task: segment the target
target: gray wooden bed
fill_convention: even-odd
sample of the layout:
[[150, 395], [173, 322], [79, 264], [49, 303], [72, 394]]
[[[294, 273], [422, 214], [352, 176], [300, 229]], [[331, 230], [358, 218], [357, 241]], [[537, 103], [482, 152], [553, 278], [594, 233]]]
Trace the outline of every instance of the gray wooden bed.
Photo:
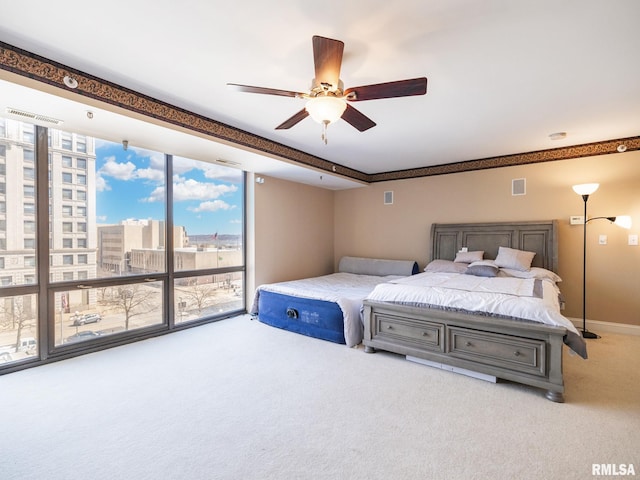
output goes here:
[[[364, 340], [365, 352], [372, 353], [379, 349], [430, 361], [545, 389], [547, 399], [556, 402], [564, 402], [564, 385], [562, 366], [563, 341], [567, 332], [566, 328], [547, 325], [531, 321], [507, 319], [489, 316], [480, 317], [472, 313], [376, 301], [365, 299], [364, 304]], [[536, 252], [532, 265], [557, 272], [557, 221], [542, 221], [541, 222], [450, 224], [433, 224], [431, 234], [431, 259], [453, 260], [460, 249], [466, 246], [470, 251], [483, 250], [486, 258], [496, 258], [499, 246]]]

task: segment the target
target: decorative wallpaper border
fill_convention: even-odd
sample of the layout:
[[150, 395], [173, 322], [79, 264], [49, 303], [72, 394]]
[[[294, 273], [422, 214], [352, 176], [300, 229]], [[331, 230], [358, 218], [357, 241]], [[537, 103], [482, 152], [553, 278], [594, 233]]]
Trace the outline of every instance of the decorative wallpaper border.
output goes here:
[[[216, 139], [220, 139], [302, 164], [362, 181], [367, 181], [368, 175], [362, 172], [330, 162], [326, 160], [233, 127], [161, 101], [45, 58], [0, 41], [0, 68], [62, 89], [73, 93], [100, 101], [206, 135]], [[64, 77], [68, 75], [78, 82], [78, 86], [72, 90], [64, 84]]]
[[375, 174], [369, 175], [369, 183], [377, 182], [447, 174], [478, 170], [563, 160], [591, 156], [619, 153], [617, 149], [621, 144], [627, 148], [623, 151], [640, 150], [640, 137], [631, 137], [622, 139], [611, 140], [545, 150], [487, 158], [434, 166]]
[[[0, 68], [71, 92], [196, 132], [301, 164], [368, 183], [438, 175], [583, 157], [616, 153], [619, 145], [624, 144], [628, 151], [640, 149], [640, 137], [611, 140], [576, 146], [567, 147], [453, 163], [449, 164], [373, 174], [367, 174], [326, 160], [180, 108], [45, 58], [10, 45], [0, 41]], [[78, 81], [78, 88], [72, 89], [66, 86], [63, 79], [68, 75]]]

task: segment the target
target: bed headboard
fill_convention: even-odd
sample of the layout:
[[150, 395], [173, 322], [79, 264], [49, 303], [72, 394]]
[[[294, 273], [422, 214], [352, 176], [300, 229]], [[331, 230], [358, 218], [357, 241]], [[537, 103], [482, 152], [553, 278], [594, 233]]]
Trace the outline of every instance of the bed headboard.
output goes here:
[[469, 251], [483, 250], [485, 259], [496, 259], [498, 247], [502, 246], [536, 253], [531, 265], [557, 272], [558, 262], [557, 220], [544, 221], [510, 222], [476, 223], [444, 224], [432, 224], [431, 238], [432, 244], [432, 251], [431, 260], [439, 259], [454, 260], [457, 252], [463, 247], [467, 247]]

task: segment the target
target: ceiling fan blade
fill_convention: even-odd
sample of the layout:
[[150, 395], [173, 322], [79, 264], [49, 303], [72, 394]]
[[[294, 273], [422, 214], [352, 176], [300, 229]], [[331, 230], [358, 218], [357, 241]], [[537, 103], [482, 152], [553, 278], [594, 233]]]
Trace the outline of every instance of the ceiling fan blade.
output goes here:
[[261, 87], [242, 85], [239, 84], [227, 83], [227, 86], [237, 91], [249, 93], [254, 93], [263, 94], [284, 96], [291, 97], [303, 97], [305, 93], [284, 90]]
[[346, 121], [354, 127], [361, 132], [365, 131], [375, 126], [377, 124], [356, 109], [347, 104], [347, 107], [343, 114], [341, 118]]
[[339, 85], [339, 79], [344, 47], [344, 42], [319, 36], [313, 36], [312, 40], [313, 46], [315, 73], [314, 85], [318, 86], [323, 83], [330, 84], [337, 88]]
[[408, 96], [421, 95], [426, 94], [427, 86], [427, 77], [421, 77], [419, 78], [397, 81], [350, 88], [346, 89], [344, 93], [348, 101], [359, 101]]
[[295, 125], [307, 117], [309, 114], [305, 108], [298, 112], [275, 128], [278, 129], [288, 129]]

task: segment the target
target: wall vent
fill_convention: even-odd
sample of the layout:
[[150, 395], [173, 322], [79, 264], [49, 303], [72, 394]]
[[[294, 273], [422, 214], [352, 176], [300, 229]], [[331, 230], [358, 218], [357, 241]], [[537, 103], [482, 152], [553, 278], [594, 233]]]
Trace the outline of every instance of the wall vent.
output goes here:
[[393, 191], [385, 191], [384, 194], [384, 203], [385, 205], [389, 205], [393, 204]]
[[521, 178], [519, 179], [513, 179], [512, 182], [512, 194], [513, 196], [520, 195], [526, 195], [526, 180], [525, 178]]
[[21, 117], [25, 119], [29, 119], [38, 122], [51, 123], [49, 124], [59, 125], [64, 122], [61, 120], [46, 116], [32, 113], [9, 107], [6, 108], [6, 113], [12, 115]]

